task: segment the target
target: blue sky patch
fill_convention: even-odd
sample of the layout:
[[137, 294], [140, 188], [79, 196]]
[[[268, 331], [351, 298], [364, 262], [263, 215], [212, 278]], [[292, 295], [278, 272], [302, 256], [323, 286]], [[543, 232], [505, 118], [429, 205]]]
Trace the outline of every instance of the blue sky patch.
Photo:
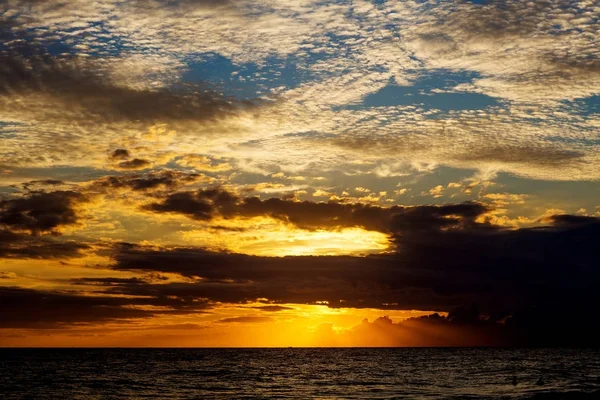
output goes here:
[[402, 86], [392, 83], [376, 92], [369, 95], [358, 105], [350, 108], [403, 106], [410, 105], [419, 106], [425, 110], [456, 111], [474, 109], [481, 109], [498, 105], [499, 101], [491, 96], [475, 93], [453, 92], [452, 88], [459, 84], [468, 83], [478, 77], [473, 74], [442, 71], [437, 71], [432, 74], [425, 75], [413, 82], [411, 86]]

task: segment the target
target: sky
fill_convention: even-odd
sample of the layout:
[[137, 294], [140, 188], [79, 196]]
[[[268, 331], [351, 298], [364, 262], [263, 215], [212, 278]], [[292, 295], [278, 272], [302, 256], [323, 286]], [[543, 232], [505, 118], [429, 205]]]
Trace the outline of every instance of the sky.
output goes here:
[[0, 13], [0, 346], [163, 346], [170, 347], [572, 345], [598, 345], [594, 316], [600, 303], [597, 245], [600, 229], [600, 2], [559, 0], [501, 1], [285, 0], [1, 0]]

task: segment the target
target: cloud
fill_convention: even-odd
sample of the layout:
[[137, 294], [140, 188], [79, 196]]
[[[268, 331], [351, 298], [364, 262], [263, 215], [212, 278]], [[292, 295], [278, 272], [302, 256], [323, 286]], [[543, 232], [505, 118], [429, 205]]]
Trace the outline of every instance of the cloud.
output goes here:
[[438, 185], [435, 187], [430, 189], [430, 190], [422, 192], [422, 195], [425, 196], [429, 195], [433, 197], [434, 198], [438, 198], [443, 196], [444, 191], [444, 187], [442, 185]]
[[[355, 257], [294, 257], [276, 258], [214, 252], [196, 248], [159, 249], [155, 250], [134, 247], [117, 252], [114, 257], [116, 262], [112, 267], [116, 270], [173, 272], [192, 277], [200, 276], [204, 279], [191, 283], [177, 283], [157, 285], [130, 285], [111, 288], [110, 293], [143, 296], [151, 294], [165, 296], [193, 296], [226, 303], [244, 303], [265, 298], [281, 303], [315, 304], [319, 301], [327, 300], [331, 307], [384, 307], [382, 303], [398, 301], [401, 309], [445, 309], [449, 305], [445, 303], [454, 301], [460, 303], [464, 300], [444, 298], [433, 293], [429, 289], [409, 288], [416, 280], [396, 264], [398, 260], [389, 256], [359, 258]], [[388, 288], [396, 268], [407, 273], [403, 275], [405, 288]]]
[[528, 148], [524, 146], [513, 147], [504, 146], [493, 148], [484, 148], [469, 154], [465, 154], [460, 158], [465, 161], [496, 162], [507, 164], [526, 164], [543, 165], [555, 167], [559, 167], [563, 166], [567, 163], [580, 161], [586, 155], [582, 152], [554, 147], [548, 145], [543, 147], [539, 146]]
[[54, 329], [77, 325], [83, 325], [148, 318], [163, 314], [202, 313], [209, 305], [200, 301], [193, 302], [180, 299], [152, 298], [142, 299], [102, 296], [91, 296], [76, 294], [72, 292], [49, 291], [9, 287], [0, 287], [0, 298], [3, 305], [0, 309], [0, 328]]
[[416, 318], [410, 318], [404, 321], [394, 322], [387, 316], [381, 316], [371, 323], [366, 319], [360, 324], [338, 334], [329, 335], [329, 339], [341, 345], [360, 347], [426, 347], [449, 346], [499, 346], [516, 345], [514, 339], [502, 325], [491, 321], [479, 320], [473, 320], [466, 323], [455, 322], [437, 314], [432, 314], [427, 316]]
[[268, 305], [266, 306], [257, 306], [252, 308], [254, 308], [262, 311], [269, 312], [275, 312], [293, 310], [295, 308], [276, 305]]
[[[600, 277], [595, 267], [594, 239], [600, 232], [600, 220], [592, 217], [561, 215], [548, 217], [542, 227], [508, 230], [484, 222], [489, 208], [476, 204], [384, 208], [351, 204], [313, 203], [309, 205], [298, 202], [302, 210], [308, 209], [317, 216], [305, 223], [309, 226], [335, 226], [358, 223], [387, 232], [395, 243], [394, 252], [364, 257], [337, 256], [323, 257], [262, 257], [216, 251], [194, 247], [162, 247], [123, 244], [114, 249], [112, 270], [123, 271], [179, 274], [191, 278], [180, 282], [160, 282], [143, 278], [84, 278], [73, 280], [72, 285], [94, 286], [98, 293], [109, 298], [140, 299], [138, 303], [115, 306], [114, 314], [97, 317], [102, 321], [112, 318], [129, 318], [119, 309], [124, 307], [147, 311], [134, 318], [143, 318], [157, 314], [143, 307], [167, 307], [169, 312], [182, 314], [198, 311], [191, 305], [202, 299], [203, 309], [214, 303], [245, 303], [265, 299], [276, 304], [257, 308], [265, 312], [285, 310], [277, 304], [327, 304], [335, 309], [340, 307], [451, 311], [462, 304], [478, 303], [482, 313], [514, 315], [513, 323], [528, 326], [527, 318], [518, 316], [532, 314], [528, 310], [534, 305], [564, 310], [588, 310], [600, 300], [595, 290]], [[62, 250], [55, 238], [10, 233], [3, 242], [17, 250], [7, 257], [29, 258], [58, 257]], [[245, 199], [219, 189], [199, 192], [212, 208], [222, 209], [244, 204]], [[275, 208], [284, 220], [293, 215], [300, 220], [300, 213], [288, 204]], [[334, 213], [318, 219], [320, 205], [328, 206]], [[464, 321], [465, 312], [449, 314], [449, 321]], [[84, 247], [65, 247], [65, 253], [80, 254]], [[270, 201], [257, 199], [258, 209], [271, 212], [274, 208], [262, 208]], [[234, 208], [231, 215], [246, 215]], [[70, 322], [61, 313], [57, 320]], [[468, 343], [464, 341], [452, 340], [443, 343]], [[21, 321], [22, 326], [35, 323]]]
[[[522, 346], [543, 347], [547, 346], [594, 347], [599, 333], [598, 327], [586, 320], [585, 314], [578, 311], [570, 313], [563, 307], [537, 309], [533, 308], [510, 316], [499, 314], [488, 316], [479, 314], [477, 306], [473, 304], [452, 310], [446, 318], [436, 313], [395, 322], [387, 316], [383, 316], [370, 323], [365, 317], [362, 323], [336, 334], [331, 328], [327, 336], [329, 346], [380, 347], [378, 346], [405, 347], [426, 347], [449, 346], [469, 347], [478, 346]], [[456, 318], [460, 313], [462, 318]]]
[[[3, 136], [2, 158], [10, 165], [31, 166], [81, 165], [97, 167], [106, 165], [106, 147], [117, 148], [109, 157], [117, 169], [134, 170], [150, 167], [156, 160], [156, 151], [179, 135], [219, 135], [225, 131], [234, 132], [237, 118], [259, 104], [253, 101], [239, 101], [216, 92], [203, 82], [178, 82], [179, 74], [166, 67], [147, 65], [138, 66], [146, 62], [171, 63], [163, 55], [91, 54], [93, 50], [56, 52], [54, 47], [60, 39], [45, 40], [23, 25], [18, 12], [8, 23], [8, 14], [0, 18], [0, 36], [6, 36], [5, 44], [0, 51], [0, 129], [4, 128], [4, 121], [8, 121], [14, 129], [9, 136]], [[145, 135], [144, 131], [154, 129], [158, 126], [168, 126], [167, 134]], [[150, 145], [137, 154], [135, 159], [129, 159], [130, 153], [123, 146], [143, 148]], [[66, 9], [58, 3], [47, 1], [45, 5], [57, 5], [58, 11], [44, 11], [56, 16]], [[86, 6], [77, 11], [66, 6], [69, 12], [86, 13]], [[56, 34], [64, 39], [71, 34], [61, 30]], [[95, 29], [91, 27], [88, 39], [95, 37]], [[95, 38], [106, 46], [106, 38]], [[34, 14], [40, 10], [36, 5], [30, 12]], [[181, 60], [175, 60], [176, 68], [180, 68]], [[160, 70], [161, 77], [156, 76], [154, 69]], [[109, 7], [115, 5], [109, 1], [103, 5]]]
[[237, 317], [225, 318], [218, 321], [220, 323], [260, 323], [271, 322], [274, 320], [273, 319], [269, 317], [251, 316], [243, 316], [241, 317]]
[[[576, 136], [591, 133], [593, 128], [583, 121], [572, 125], [547, 119], [542, 121], [519, 118], [517, 112], [510, 116], [499, 110], [492, 110], [475, 113], [459, 112], [433, 119], [421, 110], [414, 112], [397, 112], [381, 109], [376, 113], [385, 113], [387, 119], [394, 119], [395, 123], [382, 126], [376, 122], [366, 122], [358, 129], [347, 130], [343, 135], [312, 139], [316, 146], [335, 146], [327, 151], [334, 155], [336, 146], [341, 154], [346, 153], [365, 162], [380, 163], [390, 159], [412, 166], [418, 161], [425, 161], [434, 165], [447, 165], [457, 168], [504, 171], [523, 177], [552, 180], [586, 180], [595, 175], [592, 166], [597, 164], [599, 160], [589, 146], [579, 145]], [[378, 135], [370, 134], [377, 129]]]
[[0, 271], [0, 279], [13, 279], [17, 278], [17, 276], [16, 274], [12, 272], [8, 272]]
[[508, 230], [491, 226], [472, 227], [468, 224], [461, 228], [449, 229], [436, 218], [433, 207], [421, 209], [412, 219], [394, 221], [393, 229], [397, 252], [363, 257], [338, 256], [322, 257], [260, 257], [190, 248], [153, 249], [130, 245], [120, 248], [114, 255], [114, 270], [178, 273], [207, 280], [194, 283], [145, 287], [136, 286], [119, 288], [117, 293], [141, 295], [160, 289], [165, 295], [190, 294], [223, 302], [244, 302], [264, 298], [281, 303], [314, 303], [326, 300], [330, 307], [363, 307], [449, 311], [461, 304], [479, 303], [483, 312], [510, 312], [522, 307], [559, 299], [571, 307], [588, 308], [598, 301], [594, 287], [600, 279], [599, 273], [595, 268], [594, 240], [600, 229], [600, 220], [596, 219], [574, 224], [556, 224], [535, 228]]
[[412, 31], [407, 41], [414, 54], [428, 66], [477, 71], [484, 77], [475, 81], [473, 87], [493, 96], [502, 97], [515, 101], [545, 103], [566, 99], [589, 96], [598, 91], [600, 80], [597, 49], [592, 45], [597, 38], [595, 5], [591, 2], [576, 2], [565, 0], [539, 0], [526, 3], [516, 0], [494, 2], [441, 2], [421, 15], [418, 27]]
[[148, 210], [155, 212], [178, 212], [192, 217], [199, 220], [208, 220], [212, 219], [213, 206], [202, 198], [198, 199], [190, 192], [173, 193], [167, 197], [163, 203], [154, 203], [145, 207]]
[[230, 0], [159, 0], [141, 1], [137, 0], [139, 6], [146, 10], [149, 8], [163, 9], [166, 7], [172, 7], [188, 11], [198, 9], [220, 9], [232, 7], [235, 3]]
[[[81, 111], [81, 116], [96, 118], [106, 122], [122, 120], [135, 121], [154, 121], [187, 120], [201, 121], [234, 111], [234, 105], [215, 94], [206, 93], [200, 90], [177, 93], [166, 89], [152, 90], [135, 90], [124, 87], [116, 86], [109, 81], [91, 71], [91, 65], [86, 65], [85, 61], [56, 59], [48, 55], [23, 59], [21, 54], [12, 56], [2, 56], [4, 67], [0, 74], [0, 92], [3, 96], [7, 111], [18, 111], [23, 105], [7, 104], [19, 97], [24, 105], [31, 96], [49, 96], [57, 103], [54, 107], [63, 107]], [[66, 114], [72, 118], [77, 116], [72, 113]], [[44, 118], [52, 118], [47, 113]]]
[[115, 160], [124, 160], [129, 158], [130, 156], [130, 154], [128, 150], [124, 149], [117, 149], [111, 154], [111, 158]]
[[304, 229], [356, 227], [388, 233], [407, 227], [414, 229], [426, 223], [433, 228], [449, 228], [455, 225], [465, 225], [473, 223], [473, 218], [485, 212], [486, 208], [483, 204], [467, 203], [459, 205], [404, 207], [400, 206], [384, 207], [359, 203], [345, 204], [331, 201], [318, 203], [307, 201], [302, 202], [275, 198], [263, 200], [257, 197], [240, 197], [223, 189], [215, 188], [213, 189], [202, 189], [195, 192], [181, 192], [169, 194], [163, 201], [143, 206], [147, 210], [159, 213], [180, 213], [201, 221], [207, 221], [218, 217], [227, 218], [248, 218], [266, 216], [284, 221]]
[[33, 234], [44, 233], [54, 231], [65, 226], [76, 224], [79, 220], [76, 210], [77, 205], [88, 201], [88, 198], [82, 194], [74, 191], [56, 191], [48, 192], [34, 193], [28, 196], [0, 201], [0, 223], [12, 230], [21, 231], [29, 231]]
[[133, 278], [116, 278], [112, 277], [102, 278], [87, 278], [76, 278], [71, 280], [71, 283], [78, 285], [103, 286], [126, 285], [137, 285], [146, 283], [145, 279], [135, 277]]
[[42, 191], [46, 190], [50, 187], [56, 190], [62, 187], [68, 187], [69, 185], [65, 182], [61, 180], [53, 179], [43, 179], [41, 180], [34, 180], [22, 183], [19, 185], [13, 185], [16, 186], [20, 186], [24, 190], [29, 192]]
[[228, 163], [215, 163], [213, 159], [212, 161], [209, 157], [197, 154], [187, 154], [176, 160], [177, 164], [182, 166], [192, 168], [200, 171], [219, 172], [228, 171], [234, 168]]
[[574, 215], [562, 214], [554, 215], [543, 219], [543, 222], [550, 222], [558, 226], [565, 227], [584, 227], [588, 225], [592, 225], [592, 226], [598, 222], [598, 218], [589, 216]]
[[136, 158], [131, 160], [119, 162], [116, 166], [120, 169], [131, 170], [141, 170], [150, 168], [152, 164], [150, 161], [142, 159]]
[[45, 236], [32, 236], [27, 234], [15, 233], [5, 229], [0, 229], [0, 258], [31, 259], [65, 259], [83, 256], [85, 251], [91, 249], [90, 245], [72, 240], [59, 240]]
[[[312, 18], [306, 18], [304, 27], [295, 17], [300, 13], [310, 16], [310, 10], [303, 4], [282, 5], [269, 2], [250, 2], [177, 0], [135, 1], [124, 3], [112, 0], [106, 0], [95, 3], [76, 5], [56, 0], [42, 1], [11, 1], [10, 6], [15, 24], [20, 27], [45, 27], [48, 31], [64, 34], [84, 43], [78, 50], [96, 49], [102, 54], [107, 54], [115, 47], [113, 43], [102, 42], [103, 32], [110, 37], [117, 37], [136, 54], [144, 43], [147, 49], [160, 54], [219, 53], [239, 59], [257, 61], [272, 54], [285, 55], [297, 50], [303, 42], [315, 34], [309, 28], [317, 28], [316, 23]], [[42, 34], [40, 40], [50, 40], [51, 36]], [[323, 7], [331, 9], [331, 15], [335, 12], [335, 7]], [[104, 30], [94, 29], [99, 24]], [[229, 41], [229, 50], [225, 43]]]
[[129, 189], [135, 191], [147, 191], [161, 188], [166, 189], [172, 189], [191, 184], [203, 179], [203, 175], [192, 173], [191, 174], [168, 170], [163, 170], [158, 172], [151, 172], [144, 174], [132, 174], [120, 176], [110, 176], [99, 179], [95, 181], [91, 184], [91, 188], [106, 191], [118, 189]]
[[[331, 170], [358, 156], [363, 162], [387, 162], [391, 159], [411, 165], [424, 164], [503, 171], [530, 178], [560, 180], [595, 179], [599, 159], [593, 142], [598, 118], [583, 114], [565, 101], [597, 94], [600, 86], [596, 64], [594, 9], [590, 4], [561, 1], [445, 2], [324, 3], [312, 2], [200, 2], [188, 1], [122, 2], [109, 0], [82, 5], [56, 1], [10, 2], [11, 10], [4, 22], [8, 45], [4, 84], [14, 89], [5, 93], [5, 119], [27, 125], [14, 128], [18, 135], [10, 140], [11, 148], [22, 150], [4, 153], [10, 163], [51, 165], [72, 163], [97, 166], [106, 149], [91, 137], [104, 136], [103, 142], [122, 147], [143, 124], [166, 123], [177, 137], [169, 147], [182, 144], [182, 157], [194, 152], [216, 154], [226, 151], [231, 164], [250, 171], [266, 165], [301, 170], [305, 168]], [[449, 112], [422, 109], [418, 104], [369, 107], [362, 100], [388, 86], [411, 87], [420, 90], [419, 77], [463, 73], [469, 80], [441, 89], [449, 93], [487, 94], [505, 102], [493, 107]], [[197, 84], [194, 68], [209, 63], [208, 54], [226, 58], [237, 74], [245, 63], [283, 67], [291, 63], [304, 72], [297, 82], [279, 87], [261, 72], [250, 86], [271, 100], [249, 105], [210, 91], [205, 83]], [[224, 171], [231, 166], [181, 158], [180, 162], [216, 172]], [[67, 49], [61, 55], [50, 55], [57, 41]], [[317, 145], [294, 135], [315, 134]], [[140, 160], [152, 161], [151, 154], [142, 154]], [[202, 146], [197, 145], [197, 135], [203, 135]], [[194, 79], [185, 74], [188, 67]]]

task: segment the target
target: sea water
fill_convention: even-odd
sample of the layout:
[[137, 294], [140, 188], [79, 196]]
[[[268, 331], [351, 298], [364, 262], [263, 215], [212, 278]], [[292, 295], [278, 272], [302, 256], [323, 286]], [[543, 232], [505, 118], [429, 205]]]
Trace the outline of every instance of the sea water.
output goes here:
[[0, 349], [0, 399], [130, 399], [269, 398], [329, 398], [486, 399], [521, 399], [600, 398], [600, 351], [575, 349], [378, 348], [282, 348], [276, 349]]

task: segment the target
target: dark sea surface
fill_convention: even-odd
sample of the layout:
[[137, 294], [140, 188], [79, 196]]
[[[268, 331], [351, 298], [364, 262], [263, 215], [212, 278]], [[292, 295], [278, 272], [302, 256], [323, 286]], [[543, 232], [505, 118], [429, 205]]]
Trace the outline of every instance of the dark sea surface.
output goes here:
[[565, 349], [476, 349], [408, 348], [378, 349], [364, 348], [342, 349], [287, 349], [0, 349], [0, 399], [110, 399], [133, 398], [137, 399], [258, 398], [329, 398], [500, 399], [600, 399], [600, 350]]

